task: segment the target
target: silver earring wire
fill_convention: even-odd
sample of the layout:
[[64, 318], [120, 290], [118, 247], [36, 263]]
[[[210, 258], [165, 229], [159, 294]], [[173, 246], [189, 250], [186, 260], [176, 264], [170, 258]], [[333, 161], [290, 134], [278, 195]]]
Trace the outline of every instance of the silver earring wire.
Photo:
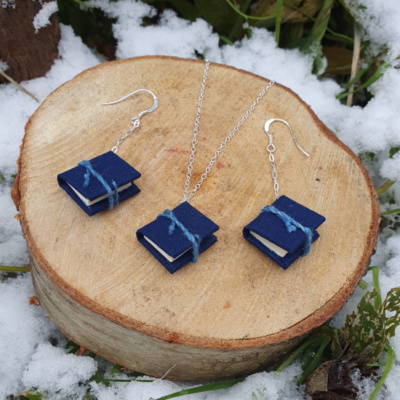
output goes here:
[[158, 100], [156, 96], [150, 91], [146, 89], [139, 89], [115, 101], [104, 103], [101, 105], [111, 105], [119, 103], [123, 101], [133, 95], [139, 92], [146, 92], [152, 95], [153, 99], [153, 103], [152, 107], [148, 109], [143, 111], [136, 116], [131, 119], [132, 127], [122, 136], [118, 139], [116, 145], [110, 150], [117, 153], [119, 147], [122, 142], [133, 133], [134, 130], [140, 126], [140, 118], [146, 114], [150, 113], [156, 110], [158, 106]]
[[277, 150], [273, 143], [273, 139], [271, 134], [269, 131], [270, 125], [274, 122], [281, 122], [285, 124], [289, 129], [296, 145], [301, 152], [309, 158], [309, 154], [301, 148], [297, 141], [296, 137], [290, 125], [285, 120], [279, 119], [268, 119], [265, 124], [264, 129], [267, 134], [269, 138], [269, 145], [265, 148], [269, 153], [269, 160], [271, 164], [272, 168], [272, 177], [274, 181], [274, 194], [275, 192], [274, 200], [277, 200], [279, 197], [279, 185], [277, 181], [278, 174], [276, 168], [276, 164], [275, 159], [273, 153]]

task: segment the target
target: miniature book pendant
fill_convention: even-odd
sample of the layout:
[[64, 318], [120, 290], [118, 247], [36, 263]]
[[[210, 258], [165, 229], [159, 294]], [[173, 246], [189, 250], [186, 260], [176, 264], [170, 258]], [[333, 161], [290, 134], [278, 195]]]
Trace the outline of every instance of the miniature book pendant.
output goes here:
[[58, 175], [57, 178], [59, 184], [78, 205], [90, 216], [108, 208], [113, 208], [120, 202], [140, 192], [140, 189], [132, 182], [142, 175], [113, 152], [109, 151], [88, 161], [82, 161], [75, 167]]
[[198, 255], [206, 250], [218, 240], [214, 234], [219, 228], [216, 224], [188, 203], [184, 202], [172, 210], [166, 210], [157, 216], [156, 220], [141, 228], [137, 232], [137, 239], [168, 271], [172, 274], [190, 262], [196, 263]]
[[244, 238], [279, 265], [286, 270], [298, 257], [305, 256], [309, 253], [312, 243], [320, 236], [316, 230], [325, 220], [325, 217], [307, 208], [285, 196], [281, 196], [270, 206], [266, 206], [255, 219], [246, 226], [243, 230]]

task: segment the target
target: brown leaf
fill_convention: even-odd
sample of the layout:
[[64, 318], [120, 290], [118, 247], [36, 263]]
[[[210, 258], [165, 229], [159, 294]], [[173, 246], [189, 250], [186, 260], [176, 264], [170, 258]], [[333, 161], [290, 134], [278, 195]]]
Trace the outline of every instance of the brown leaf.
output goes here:
[[337, 47], [331, 46], [333, 47], [323, 47], [323, 55], [327, 58], [328, 64], [326, 69], [323, 75], [344, 74], [350, 74], [351, 70], [353, 52], [345, 48]]
[[[305, 22], [310, 20], [307, 16], [314, 16], [319, 11], [323, 4], [323, 0], [288, 0], [284, 2], [281, 14], [281, 23], [286, 23]], [[255, 5], [250, 15], [256, 17], [271, 17], [275, 16], [276, 2], [275, 0], [259, 0]], [[263, 22], [251, 20], [251, 25], [258, 25]], [[293, 7], [299, 8], [300, 12], [295, 10]]]
[[35, 296], [31, 296], [33, 297], [29, 297], [29, 305], [31, 305], [40, 306], [40, 302], [38, 298]]
[[337, 360], [332, 360], [324, 363], [317, 368], [306, 380], [306, 392], [311, 396], [313, 400], [350, 400], [357, 399], [358, 394], [358, 390], [354, 385], [351, 376], [357, 369], [362, 377], [376, 377], [375, 369], [367, 367], [365, 363], [359, 359], [354, 358], [346, 362]]

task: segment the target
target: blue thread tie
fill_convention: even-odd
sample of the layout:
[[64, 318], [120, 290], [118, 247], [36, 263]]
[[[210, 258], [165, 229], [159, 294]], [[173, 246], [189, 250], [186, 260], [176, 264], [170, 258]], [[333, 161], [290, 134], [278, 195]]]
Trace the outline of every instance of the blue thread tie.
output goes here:
[[117, 206], [119, 202], [118, 186], [114, 180], [112, 182], [114, 189], [114, 197], [113, 195], [113, 191], [106, 181], [104, 179], [98, 172], [94, 170], [90, 162], [90, 161], [83, 160], [77, 165], [83, 166], [86, 170], [84, 177], [84, 187], [88, 187], [90, 183], [91, 176], [93, 176], [102, 184], [104, 188], [107, 192], [109, 201], [109, 208], [111, 209]]
[[278, 216], [284, 223], [289, 233], [293, 232], [299, 228], [305, 233], [307, 238], [305, 246], [304, 252], [301, 257], [303, 257], [309, 254], [311, 248], [312, 240], [313, 235], [311, 229], [305, 227], [285, 213], [279, 210], [275, 206], [269, 205], [261, 210], [260, 214], [263, 212], [269, 212], [274, 214]]
[[172, 211], [167, 209], [163, 213], [158, 215], [159, 216], [167, 218], [171, 220], [171, 223], [169, 227], [168, 233], [170, 237], [173, 233], [176, 226], [178, 226], [187, 239], [191, 242], [193, 249], [193, 258], [192, 263], [196, 263], [198, 259], [199, 252], [199, 248], [201, 237], [200, 239], [199, 235], [190, 233], [184, 225], [177, 219], [175, 215]]

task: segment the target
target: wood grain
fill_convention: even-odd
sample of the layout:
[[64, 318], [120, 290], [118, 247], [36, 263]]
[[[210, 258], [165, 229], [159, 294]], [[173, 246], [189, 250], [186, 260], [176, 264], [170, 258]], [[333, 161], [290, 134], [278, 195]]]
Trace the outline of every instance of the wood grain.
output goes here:
[[[107, 63], [85, 71], [52, 93], [28, 122], [21, 152], [19, 178], [14, 194], [20, 211], [23, 230], [31, 255], [35, 286], [42, 305], [67, 336], [110, 360], [150, 375], [161, 376], [173, 365], [177, 365], [166, 378], [198, 380], [222, 379], [245, 374], [264, 366], [295, 345], [303, 335], [324, 322], [340, 309], [364, 273], [376, 240], [379, 212], [376, 196], [370, 179], [357, 157], [324, 126], [306, 104], [290, 90], [277, 84], [272, 87], [220, 156], [217, 164], [191, 203], [220, 226], [217, 244], [200, 256], [198, 264], [190, 264], [171, 276], [137, 241], [134, 233], [165, 209], [174, 207], [181, 198], [204, 62], [165, 57], [142, 57]], [[320, 237], [309, 254], [284, 271], [242, 238], [242, 228], [257, 215], [261, 208], [273, 201], [273, 185], [266, 149], [268, 138], [262, 128], [269, 118], [283, 118], [291, 124], [300, 144], [311, 156], [307, 159], [295, 146], [284, 124], [272, 125], [281, 193], [325, 216], [327, 220], [319, 229]], [[142, 192], [115, 208], [90, 218], [57, 186], [56, 175], [81, 161], [108, 151], [128, 128], [130, 118], [153, 103], [150, 95], [141, 94], [114, 106], [102, 107], [101, 102], [114, 100], [139, 88], [148, 88], [159, 98], [159, 108], [142, 119], [141, 128], [121, 146], [118, 154], [143, 174], [137, 182]], [[220, 143], [238, 121], [268, 81], [252, 74], [222, 65], [211, 64], [204, 99], [193, 178], [197, 181]]]

